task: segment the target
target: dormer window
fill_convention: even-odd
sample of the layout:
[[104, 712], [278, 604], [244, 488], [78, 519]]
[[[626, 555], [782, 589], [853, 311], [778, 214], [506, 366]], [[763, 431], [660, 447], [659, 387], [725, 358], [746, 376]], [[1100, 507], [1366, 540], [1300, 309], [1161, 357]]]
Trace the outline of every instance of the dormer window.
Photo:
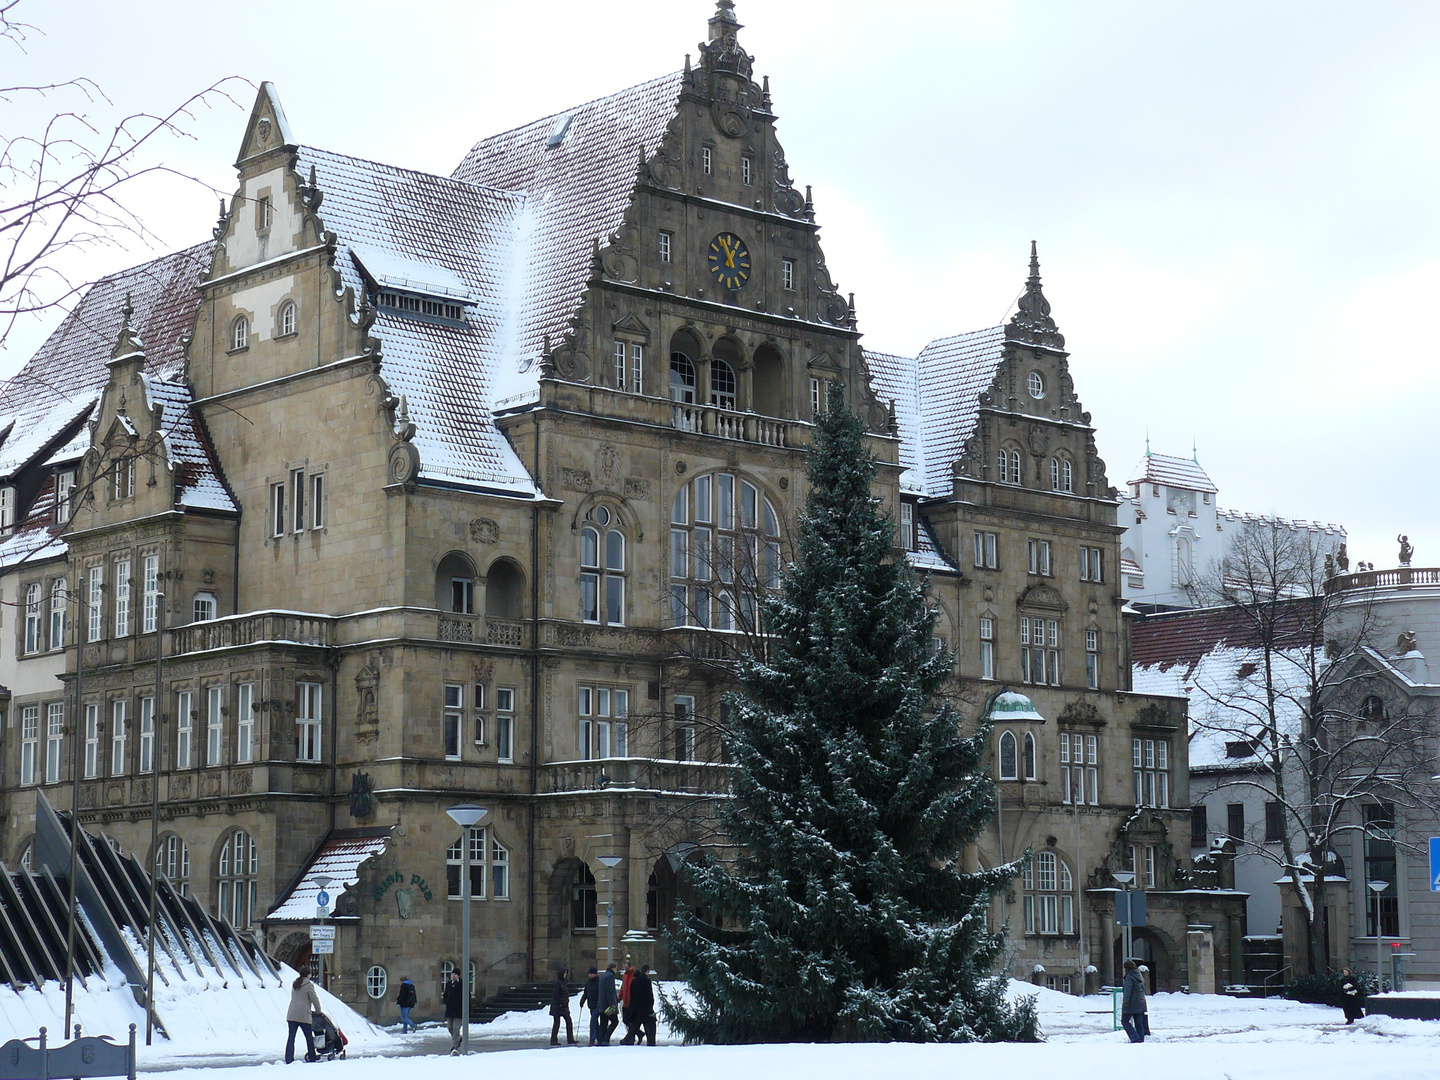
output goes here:
[[76, 475], [73, 470], [61, 471], [57, 476], [57, 490], [56, 513], [55, 521], [58, 526], [68, 524], [71, 514], [72, 493], [76, 482]]
[[402, 292], [395, 290], [382, 290], [378, 295], [377, 306], [413, 317], [418, 317], [423, 321], [433, 321], [459, 325], [464, 322], [464, 305], [457, 300]]
[[241, 315], [236, 318], [232, 326], [232, 351], [242, 350], [248, 347], [249, 324], [247, 316]]
[[15, 488], [8, 486], [0, 487], [0, 534], [7, 534], [13, 530], [15, 522]]

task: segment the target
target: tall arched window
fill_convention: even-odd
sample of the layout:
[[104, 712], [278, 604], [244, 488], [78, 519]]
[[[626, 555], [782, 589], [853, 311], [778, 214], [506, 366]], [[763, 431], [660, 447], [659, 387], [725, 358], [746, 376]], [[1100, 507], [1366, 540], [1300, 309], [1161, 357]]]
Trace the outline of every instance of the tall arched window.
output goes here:
[[63, 648], [65, 644], [66, 619], [68, 599], [65, 578], [56, 578], [51, 585], [50, 606], [49, 649], [56, 650]]
[[1360, 710], [1360, 718], [1365, 721], [1372, 722], [1382, 722], [1385, 718], [1385, 705], [1383, 699], [1375, 695], [1367, 695], [1362, 702]]
[[38, 583], [31, 583], [26, 587], [25, 612], [25, 627], [24, 646], [26, 654], [39, 652], [41, 648], [43, 622], [42, 617], [42, 586]]
[[1001, 448], [997, 453], [997, 478], [999, 482], [1017, 485], [1021, 483], [1021, 458], [1018, 450]]
[[623, 625], [625, 620], [625, 596], [626, 542], [617, 517], [605, 505], [595, 505], [586, 515], [586, 523], [581, 531], [581, 598], [582, 618], [587, 622]]
[[252, 838], [245, 831], [237, 830], [224, 839], [219, 853], [216, 894], [218, 915], [227, 919], [239, 930], [249, 927], [255, 912], [258, 889], [258, 850]]
[[280, 308], [278, 323], [278, 336], [287, 336], [295, 333], [297, 324], [296, 313], [296, 305], [292, 302], [287, 302]]
[[190, 874], [190, 857], [187, 846], [181, 838], [174, 834], [169, 834], [160, 838], [156, 854], [155, 867], [157, 874], [163, 874], [180, 894], [185, 896], [189, 895], [188, 881]]
[[1026, 934], [1057, 935], [1071, 935], [1075, 933], [1073, 879], [1070, 869], [1064, 860], [1052, 851], [1041, 851], [1025, 866], [1022, 876], [1025, 930]]
[[711, 361], [710, 398], [711, 405], [732, 411], [736, 409], [737, 393], [736, 377], [734, 371], [725, 360], [715, 359]]
[[740, 477], [722, 473], [699, 476], [679, 489], [672, 504], [670, 570], [673, 625], [706, 627], [723, 630], [754, 628], [758, 611], [756, 596], [760, 589], [778, 589], [780, 565], [780, 534], [778, 513], [755, 485]]
[[1018, 780], [1018, 754], [1017, 741], [1014, 734], [1008, 730], [1001, 734], [999, 741], [999, 779], [1004, 780]]
[[670, 370], [670, 394], [672, 401], [683, 404], [694, 404], [696, 399], [696, 370], [690, 358], [683, 353], [677, 351], [671, 353]]
[[450, 552], [440, 562], [436, 571], [436, 606], [440, 611], [469, 615], [475, 613], [474, 587], [476, 574], [474, 565], [467, 556], [459, 552]]
[[248, 345], [249, 325], [248, 318], [243, 315], [239, 315], [232, 325], [232, 350], [246, 349]]
[[1069, 459], [1061, 456], [1051, 458], [1050, 462], [1051, 484], [1052, 490], [1067, 492], [1073, 492], [1073, 468]]
[[1025, 732], [1023, 744], [1024, 752], [1024, 776], [1026, 780], [1033, 780], [1037, 779], [1036, 758], [1036, 742], [1033, 733]]
[[598, 913], [596, 881], [588, 866], [582, 863], [576, 870], [572, 884], [572, 930], [595, 930], [598, 925]]

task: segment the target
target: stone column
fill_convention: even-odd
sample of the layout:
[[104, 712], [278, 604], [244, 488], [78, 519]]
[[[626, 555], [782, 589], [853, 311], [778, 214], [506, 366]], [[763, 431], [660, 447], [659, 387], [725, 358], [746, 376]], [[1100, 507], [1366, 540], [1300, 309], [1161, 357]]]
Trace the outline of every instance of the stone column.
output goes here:
[[1218, 994], [1217, 975], [1212, 927], [1207, 925], [1190, 925], [1187, 932], [1187, 952], [1190, 993]]
[[1100, 964], [1098, 965], [1104, 985], [1111, 986], [1119, 985], [1114, 968], [1114, 945], [1116, 930], [1112, 895], [1112, 905], [1111, 910], [1100, 913], [1101, 939], [1099, 951], [1100, 955]]

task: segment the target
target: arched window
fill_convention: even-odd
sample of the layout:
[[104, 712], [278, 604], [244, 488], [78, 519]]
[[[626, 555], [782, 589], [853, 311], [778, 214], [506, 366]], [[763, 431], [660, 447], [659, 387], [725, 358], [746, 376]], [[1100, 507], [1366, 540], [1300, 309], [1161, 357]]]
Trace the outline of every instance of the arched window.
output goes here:
[[1006, 731], [1001, 734], [999, 741], [999, 779], [1004, 780], [1018, 780], [1017, 742], [1013, 732]]
[[204, 592], [195, 593], [193, 600], [192, 621], [197, 622], [210, 621], [215, 619], [217, 615], [217, 601], [214, 593]]
[[588, 866], [581, 864], [576, 870], [572, 884], [572, 931], [595, 930], [598, 926], [598, 913], [596, 881]]
[[187, 846], [181, 838], [172, 833], [161, 837], [155, 858], [155, 870], [157, 874], [163, 874], [183, 897], [189, 895], [188, 881], [190, 874], [190, 857]]
[[278, 336], [287, 336], [295, 333], [297, 324], [296, 313], [296, 305], [292, 302], [287, 302], [280, 308], [278, 323]]
[[34, 837], [32, 836], [22, 842], [16, 862], [19, 868], [27, 872], [35, 871]]
[[1024, 775], [1026, 780], [1033, 780], [1037, 779], [1036, 762], [1036, 742], [1032, 733], [1026, 731], [1023, 742], [1024, 752]]
[[52, 651], [63, 648], [65, 644], [65, 636], [67, 605], [68, 601], [65, 578], [56, 578], [52, 584], [50, 598], [49, 646]]
[[1009, 480], [1011, 484], [1017, 485], [1021, 484], [1021, 459], [1019, 451], [1012, 449], [1009, 454], [1010, 461]]
[[1053, 490], [1067, 492], [1073, 492], [1073, 470], [1070, 461], [1063, 457], [1051, 457], [1050, 462], [1051, 484]]
[[1054, 935], [1071, 935], [1075, 933], [1073, 878], [1068, 864], [1053, 851], [1041, 851], [1025, 866], [1022, 875], [1025, 932], [1029, 934]]
[[1360, 717], [1363, 721], [1372, 722], [1384, 722], [1386, 715], [1385, 704], [1381, 698], [1375, 695], [1367, 695], [1362, 702], [1360, 710]]
[[[471, 828], [469, 832], [470, 848], [470, 888], [472, 901], [485, 898], [485, 878], [486, 828]], [[462, 898], [463, 854], [459, 837], [448, 846], [446, 854], [447, 872], [447, 895], [449, 899], [457, 900]]]
[[378, 964], [369, 968], [366, 975], [366, 990], [369, 997], [373, 999], [383, 999], [386, 995], [388, 980], [386, 969]]
[[39, 652], [41, 648], [42, 632], [42, 586], [38, 583], [31, 583], [26, 589], [25, 612], [25, 650], [27, 654]]
[[467, 556], [458, 552], [451, 552], [442, 559], [437, 567], [435, 588], [436, 606], [441, 611], [468, 615], [475, 613], [474, 591], [475, 573], [474, 565]]
[[720, 359], [713, 359], [711, 365], [710, 403], [714, 406], [731, 411], [736, 410], [737, 390], [736, 376], [730, 364]]
[[586, 515], [586, 523], [581, 531], [581, 614], [585, 622], [623, 625], [625, 620], [625, 596], [626, 546], [624, 533], [620, 531], [618, 518], [605, 505], [595, 505]]
[[683, 353], [677, 351], [671, 353], [670, 370], [670, 394], [672, 401], [682, 404], [694, 404], [696, 399], [696, 371], [691, 359]]
[[779, 517], [770, 501], [761, 495], [757, 487], [742, 477], [722, 473], [699, 476], [679, 489], [672, 504], [670, 571], [673, 625], [707, 627], [719, 630], [755, 628], [758, 612], [757, 591], [779, 588], [780, 544]]
[[249, 323], [247, 316], [239, 315], [232, 325], [232, 351], [248, 348]]
[[997, 478], [999, 482], [1017, 485], [1021, 483], [1021, 458], [1018, 450], [1009, 450], [1002, 448], [997, 453]]
[[248, 928], [255, 913], [258, 889], [258, 850], [253, 840], [246, 832], [238, 830], [223, 839], [219, 855], [216, 893], [218, 914], [238, 929]]
[[501, 559], [491, 564], [486, 574], [485, 613], [488, 618], [511, 620], [521, 619], [524, 613], [525, 587], [524, 573], [516, 563], [509, 559]]

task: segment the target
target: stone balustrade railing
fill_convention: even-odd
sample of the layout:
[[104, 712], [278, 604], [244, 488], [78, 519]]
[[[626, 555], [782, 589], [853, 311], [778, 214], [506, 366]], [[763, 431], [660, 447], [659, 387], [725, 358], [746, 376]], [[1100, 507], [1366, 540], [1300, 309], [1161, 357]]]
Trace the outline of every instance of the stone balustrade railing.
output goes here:
[[1422, 568], [1401, 567], [1387, 570], [1368, 570], [1335, 576], [1326, 582], [1326, 591], [1331, 593], [1384, 588], [1440, 585], [1440, 568]]
[[543, 790], [553, 793], [600, 791], [611, 789], [634, 789], [666, 793], [718, 796], [728, 794], [732, 766], [716, 763], [646, 758], [608, 758], [596, 760], [551, 763], [542, 766], [546, 777]]

